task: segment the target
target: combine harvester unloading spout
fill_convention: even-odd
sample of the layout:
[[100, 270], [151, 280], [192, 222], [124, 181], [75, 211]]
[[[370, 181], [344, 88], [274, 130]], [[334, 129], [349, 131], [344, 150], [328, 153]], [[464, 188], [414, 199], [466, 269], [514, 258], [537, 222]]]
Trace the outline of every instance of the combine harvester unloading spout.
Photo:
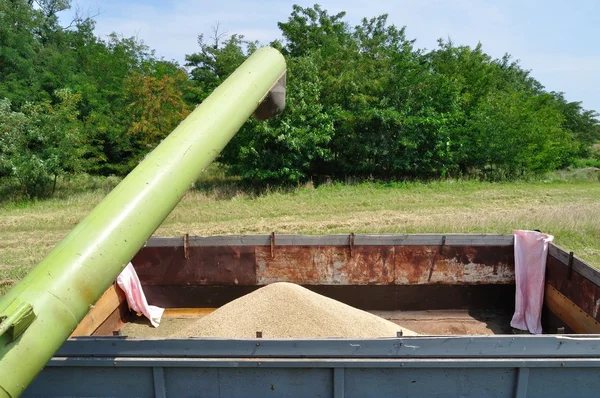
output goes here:
[[19, 283], [0, 299], [0, 397], [18, 397], [44, 367], [100, 297], [175, 207], [203, 170], [214, 160], [252, 113], [259, 119], [269, 118], [282, 111], [285, 103], [285, 88], [286, 66], [283, 56], [273, 48], [265, 47], [255, 52], [162, 142], [144, 160]]

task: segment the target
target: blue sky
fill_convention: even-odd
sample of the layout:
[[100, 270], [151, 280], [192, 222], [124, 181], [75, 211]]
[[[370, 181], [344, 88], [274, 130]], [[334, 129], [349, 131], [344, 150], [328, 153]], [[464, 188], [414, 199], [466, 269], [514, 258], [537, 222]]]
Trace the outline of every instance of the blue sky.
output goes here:
[[[398, 26], [405, 26], [408, 38], [416, 39], [418, 48], [435, 48], [437, 39], [450, 37], [457, 44], [475, 45], [481, 42], [485, 51], [496, 58], [508, 53], [521, 61], [521, 65], [550, 90], [563, 91], [569, 101], [582, 101], [585, 108], [600, 111], [600, 4], [597, 0], [576, 1], [501, 0], [495, 1], [458, 0], [451, 1], [431, 0], [355, 0], [333, 1], [318, 2], [332, 14], [346, 10], [346, 19], [353, 25], [358, 23], [362, 17], [371, 17], [387, 13], [389, 22]], [[83, 12], [100, 13], [96, 18], [96, 33], [101, 37], [114, 31], [127, 37], [136, 36], [156, 51], [157, 55], [183, 63], [184, 55], [197, 51], [197, 37], [201, 32], [210, 37], [211, 27], [218, 21], [225, 32], [243, 34], [248, 39], [267, 44], [270, 40], [281, 37], [276, 22], [287, 20], [293, 5], [311, 6], [316, 2], [263, 0], [259, 1], [225, 0], [216, 1], [194, 0], [139, 1], [101, 0], [73, 0], [73, 7], [78, 6]], [[62, 21], [70, 21], [71, 11], [61, 14]]]

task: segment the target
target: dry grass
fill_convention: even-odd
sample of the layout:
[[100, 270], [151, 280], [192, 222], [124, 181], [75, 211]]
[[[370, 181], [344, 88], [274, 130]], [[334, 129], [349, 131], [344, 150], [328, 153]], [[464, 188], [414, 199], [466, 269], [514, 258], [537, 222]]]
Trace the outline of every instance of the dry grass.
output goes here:
[[[314, 234], [355, 232], [360, 233], [510, 233], [515, 229], [537, 229], [555, 235], [557, 244], [571, 250], [587, 262], [600, 267], [600, 183], [595, 179], [519, 183], [440, 182], [425, 184], [371, 184], [322, 186], [318, 188], [306, 187], [287, 192], [273, 192], [258, 196], [232, 191], [190, 191], [157, 231], [156, 235], [181, 235], [187, 233], [198, 235], [271, 233], [297, 233]], [[102, 199], [105, 191], [99, 190], [22, 206], [7, 203], [0, 210], [0, 295], [21, 278]]]

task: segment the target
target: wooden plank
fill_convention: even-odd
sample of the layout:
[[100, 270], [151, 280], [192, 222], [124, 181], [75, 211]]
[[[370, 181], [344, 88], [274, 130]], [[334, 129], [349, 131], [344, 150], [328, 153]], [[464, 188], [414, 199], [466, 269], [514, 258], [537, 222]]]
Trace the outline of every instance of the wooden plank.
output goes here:
[[128, 308], [123, 308], [127, 306], [125, 302], [125, 306], [122, 304], [117, 308], [105, 319], [105, 321], [90, 335], [95, 336], [112, 336], [114, 331], [119, 331], [125, 325], [125, 321], [129, 315]]
[[553, 256], [548, 256], [546, 268], [546, 283], [552, 286], [590, 316], [600, 322], [600, 286], [585, 277], [578, 272], [572, 272], [569, 279], [569, 274], [568, 267]]
[[[495, 311], [479, 311], [450, 309], [448, 310], [420, 311], [367, 311], [373, 314], [423, 335], [478, 335], [511, 334], [510, 321], [513, 312], [509, 310]], [[164, 338], [169, 336], [172, 331], [189, 327], [199, 319], [216, 309], [210, 308], [178, 308], [176, 309], [167, 309], [163, 315], [160, 327], [154, 328], [144, 320], [134, 320], [126, 325], [121, 331], [123, 336], [138, 338]]]
[[114, 285], [110, 285], [112, 286], [105, 292], [80, 323], [70, 337], [81, 336], [89, 336], [112, 315], [122, 302], [126, 300], [124, 293]]
[[467, 309], [445, 309], [443, 310], [427, 310], [415, 311], [411, 310], [403, 311], [394, 310], [390, 311], [381, 311], [373, 310], [369, 312], [389, 320], [400, 321], [445, 321], [449, 320], [464, 321], [470, 321], [475, 320], [471, 310]]
[[423, 335], [480, 335], [503, 334], [511, 333], [510, 322], [512, 315], [512, 311], [506, 310], [488, 311], [481, 311], [449, 309], [445, 310], [409, 311], [369, 311], [369, 312]]
[[575, 334], [575, 332], [567, 325], [554, 313], [545, 305], [544, 305], [542, 309], [542, 327], [545, 334], [558, 334], [560, 331], [560, 334]]
[[218, 308], [167, 308], [163, 313], [163, 318], [195, 318], [207, 315], [215, 311]]
[[549, 309], [561, 319], [568, 326], [578, 334], [600, 334], [600, 323], [584, 311], [550, 284], [546, 284], [545, 289], [545, 303]]

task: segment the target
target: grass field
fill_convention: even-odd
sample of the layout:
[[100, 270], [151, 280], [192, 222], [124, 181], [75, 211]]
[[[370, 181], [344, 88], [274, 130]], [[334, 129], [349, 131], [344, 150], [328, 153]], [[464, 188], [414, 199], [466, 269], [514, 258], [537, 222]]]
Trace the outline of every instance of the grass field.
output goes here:
[[[555, 242], [593, 265], [600, 267], [600, 182], [594, 177], [572, 179], [555, 176], [547, 181], [500, 183], [486, 183], [471, 181], [453, 181], [407, 184], [383, 184], [333, 185], [316, 188], [304, 187], [285, 192], [277, 191], [254, 196], [233, 190], [191, 190], [155, 234], [165, 236], [182, 235], [186, 233], [197, 235], [271, 233], [296, 233], [313, 234], [338, 233], [510, 233], [515, 229], [537, 229], [555, 235]], [[80, 192], [45, 201], [25, 204], [13, 203], [0, 203], [0, 295], [21, 278], [41, 259], [99, 202], [107, 191], [106, 187], [89, 192]]]

